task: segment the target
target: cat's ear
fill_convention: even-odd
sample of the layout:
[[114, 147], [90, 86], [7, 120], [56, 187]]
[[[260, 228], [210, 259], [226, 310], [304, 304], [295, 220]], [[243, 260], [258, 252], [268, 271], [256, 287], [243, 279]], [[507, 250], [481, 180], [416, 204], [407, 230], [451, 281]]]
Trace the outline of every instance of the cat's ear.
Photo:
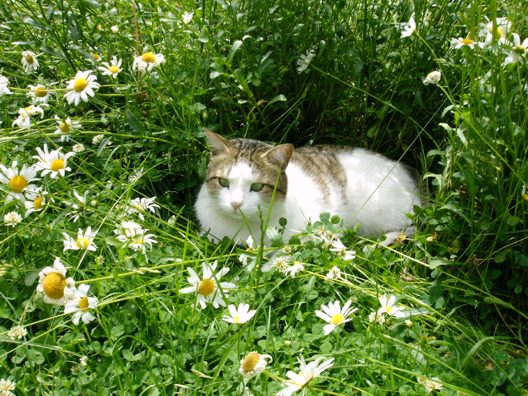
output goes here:
[[282, 144], [272, 148], [261, 155], [262, 158], [280, 166], [281, 170], [286, 168], [293, 153], [294, 149], [293, 145], [289, 144]]
[[209, 147], [210, 147], [212, 156], [218, 155], [227, 154], [233, 147], [229, 140], [224, 138], [221, 136], [206, 128], [205, 132]]

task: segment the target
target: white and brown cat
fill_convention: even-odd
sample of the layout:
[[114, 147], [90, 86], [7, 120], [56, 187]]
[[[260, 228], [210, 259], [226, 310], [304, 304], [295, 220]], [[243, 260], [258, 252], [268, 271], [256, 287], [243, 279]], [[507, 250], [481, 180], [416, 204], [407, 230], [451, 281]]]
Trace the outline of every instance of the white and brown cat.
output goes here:
[[195, 205], [196, 213], [203, 230], [209, 233], [210, 237], [221, 239], [226, 236], [237, 242], [245, 242], [250, 235], [257, 241], [261, 241], [263, 226], [268, 220], [267, 227], [278, 227], [281, 217], [287, 220], [284, 236], [286, 242], [290, 236], [303, 230], [308, 222], [318, 220], [321, 213], [327, 212], [338, 216], [349, 226], [359, 225], [360, 234], [372, 236], [386, 235], [385, 244], [389, 244], [402, 232], [412, 233], [412, 223], [408, 216], [414, 205], [421, 205], [416, 182], [404, 165], [364, 149], [326, 145], [296, 148], [289, 144], [272, 145], [259, 141], [247, 139], [227, 139], [206, 129], [206, 135], [211, 151], [205, 182], [202, 186]]

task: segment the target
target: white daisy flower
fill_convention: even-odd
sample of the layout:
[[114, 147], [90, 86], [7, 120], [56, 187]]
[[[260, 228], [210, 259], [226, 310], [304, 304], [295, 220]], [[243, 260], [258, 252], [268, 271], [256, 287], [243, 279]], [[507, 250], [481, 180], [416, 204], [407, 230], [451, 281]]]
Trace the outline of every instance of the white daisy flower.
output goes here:
[[348, 317], [353, 313], [359, 309], [357, 308], [351, 308], [351, 302], [349, 299], [341, 309], [340, 305], [340, 301], [336, 301], [327, 305], [322, 305], [321, 307], [322, 311], [316, 310], [315, 313], [321, 319], [328, 323], [328, 324], [323, 327], [324, 335], [327, 335], [335, 329], [340, 325], [350, 321], [352, 319]]
[[1, 75], [0, 76], [0, 97], [4, 96], [5, 95], [9, 95], [13, 93], [8, 89], [9, 81], [5, 76]]
[[218, 262], [216, 261], [212, 264], [202, 263], [202, 275], [201, 279], [192, 268], [188, 267], [186, 268], [190, 275], [187, 279], [191, 286], [179, 290], [180, 293], [185, 294], [195, 293], [197, 297], [197, 304], [203, 309], [206, 307], [207, 303], [211, 303], [215, 309], [225, 305], [224, 297], [228, 296], [229, 290], [234, 289], [237, 285], [227, 282], [220, 282], [222, 277], [229, 272], [229, 268], [225, 267], [216, 272], [215, 273]]
[[25, 209], [26, 207], [25, 217], [29, 216], [32, 212], [40, 212], [44, 207], [45, 203], [45, 196], [47, 193], [47, 191], [43, 191], [41, 187], [37, 187], [34, 191], [28, 191], [25, 196], [26, 200], [24, 203]]
[[342, 277], [342, 273], [339, 267], [335, 266], [333, 266], [326, 275], [325, 277], [330, 280], [336, 279], [340, 279]]
[[42, 118], [44, 114], [44, 110], [39, 106], [32, 105], [22, 108], [20, 108], [18, 114], [19, 114], [18, 118], [14, 121], [12, 125], [21, 128], [29, 128], [31, 125], [31, 117], [38, 114]]
[[223, 320], [229, 323], [238, 324], [243, 324], [251, 320], [256, 313], [256, 310], [250, 310], [249, 304], [242, 303], [237, 307], [233, 306], [235, 305], [229, 304], [228, 308], [230, 315], [224, 315], [222, 319]]
[[24, 338], [27, 334], [26, 330], [23, 326], [19, 325], [14, 325], [7, 333], [7, 334], [12, 340]]
[[2, 379], [4, 378], [0, 379], [0, 395], [3, 396], [12, 396], [16, 395], [11, 391], [15, 391], [16, 383], [8, 379]]
[[39, 67], [39, 63], [37, 59], [37, 55], [34, 52], [30, 51], [23, 51], [22, 53], [22, 57], [21, 61], [25, 71], [29, 73], [36, 71]]
[[486, 23], [482, 24], [482, 28], [480, 33], [484, 38], [485, 36], [483, 45], [487, 45], [494, 44], [501, 45], [507, 43], [507, 34], [510, 32], [512, 24], [508, 19], [503, 17], [499, 17], [494, 20], [489, 20], [488, 17]]
[[135, 198], [129, 202], [127, 212], [130, 214], [137, 214], [140, 220], [144, 220], [144, 214], [148, 211], [155, 214], [155, 209], [160, 207], [154, 202], [157, 197], [152, 197], [150, 198]]
[[7, 200], [17, 199], [23, 202], [25, 201], [25, 193], [37, 190], [36, 185], [30, 183], [36, 179], [36, 175], [37, 169], [33, 166], [26, 166], [25, 163], [19, 171], [17, 161], [13, 161], [11, 168], [7, 168], [2, 164], [0, 164], [0, 182], [6, 184], [8, 191]]
[[71, 300], [65, 304], [64, 313], [67, 314], [73, 313], [72, 321], [76, 326], [81, 319], [85, 325], [94, 320], [95, 318], [90, 311], [96, 309], [98, 304], [98, 299], [95, 297], [88, 297], [88, 291], [90, 287], [89, 285], [81, 284], [78, 288], [74, 289], [74, 294]]
[[347, 250], [346, 246], [344, 245], [340, 239], [336, 239], [332, 241], [331, 245], [330, 250], [334, 252], [345, 261], [349, 261], [354, 259], [356, 255], [355, 251], [353, 250]]
[[81, 101], [88, 102], [89, 97], [93, 97], [95, 95], [94, 90], [98, 89], [100, 85], [97, 82], [96, 76], [91, 74], [93, 72], [90, 70], [86, 71], [78, 71], [73, 79], [67, 82], [67, 87], [70, 91], [65, 94], [65, 97], [68, 103], [77, 106]]
[[53, 133], [60, 136], [60, 141], [69, 141], [70, 135], [73, 131], [73, 130], [81, 128], [81, 123], [77, 121], [72, 121], [70, 117], [63, 119], [56, 115], [55, 115], [54, 119], [56, 120], [57, 124], [57, 128]]
[[414, 33], [416, 29], [415, 14], [413, 13], [410, 18], [408, 22], [403, 24], [402, 26], [402, 30], [401, 37], [404, 38], [409, 37]]
[[376, 311], [374, 311], [370, 313], [368, 317], [369, 322], [372, 323], [384, 324], [386, 319], [385, 320], [385, 315], [381, 314], [383, 313], [379, 313]]
[[297, 71], [299, 74], [303, 72], [308, 68], [315, 56], [315, 52], [312, 48], [305, 53], [301, 55], [297, 61]]
[[64, 245], [64, 251], [69, 250], [81, 250], [96, 251], [97, 247], [93, 241], [97, 233], [96, 231], [92, 232], [90, 225], [84, 232], [80, 228], [78, 231], [77, 238], [75, 239], [71, 237], [66, 233], [63, 233], [64, 239], [63, 243]]
[[504, 62], [505, 65], [510, 64], [521, 62], [524, 58], [528, 52], [528, 38], [521, 42], [519, 34], [513, 33], [514, 41], [512, 50], [509, 53]]
[[155, 67], [165, 62], [164, 56], [161, 54], [155, 54], [152, 52], [147, 52], [135, 58], [132, 66], [134, 70], [141, 72], [146, 72], [144, 71], [150, 72]]
[[38, 104], [38, 103], [43, 104], [47, 104], [48, 101], [50, 97], [50, 93], [46, 86], [42, 84], [39, 84], [35, 85], [28, 85], [29, 91], [27, 94], [28, 97], [32, 98], [32, 102]]
[[37, 164], [35, 166], [37, 171], [41, 171], [41, 175], [45, 176], [49, 174], [51, 178], [55, 178], [58, 176], [64, 177], [66, 171], [72, 171], [67, 165], [67, 159], [76, 154], [72, 152], [65, 153], [64, 155], [61, 151], [61, 147], [55, 150], [49, 151], [48, 150], [47, 144], [44, 144], [44, 149], [37, 147], [37, 151], [38, 155], [32, 157], [38, 160]]
[[442, 75], [440, 71], [436, 70], [434, 70], [427, 75], [423, 81], [423, 84], [426, 85], [436, 85], [440, 82]]
[[75, 282], [71, 277], [66, 279], [66, 269], [59, 258], [56, 258], [52, 267], [47, 267], [40, 271], [39, 276], [39, 283], [37, 287], [37, 292], [43, 293], [45, 303], [63, 305], [70, 299], [74, 297], [74, 286]]
[[116, 78], [120, 72], [121, 68], [122, 60], [117, 58], [116, 56], [113, 56], [110, 62], [102, 62], [102, 66], [98, 67], [98, 68], [102, 73], [104, 75], [110, 76], [114, 78]]
[[73, 190], [73, 198], [71, 201], [67, 201], [63, 202], [69, 207], [73, 209], [67, 215], [73, 222], [77, 222], [82, 214], [87, 214], [93, 210], [88, 206], [88, 200], [89, 190], [87, 190], [81, 195], [75, 190]]
[[279, 269], [279, 271], [286, 275], [293, 278], [294, 277], [300, 272], [304, 270], [304, 265], [300, 262], [295, 260], [291, 265], [288, 265]]
[[240, 366], [239, 371], [242, 376], [247, 379], [260, 375], [266, 368], [267, 364], [273, 360], [271, 356], [267, 354], [260, 354], [256, 352], [252, 351], [247, 354], [240, 362]]
[[22, 220], [22, 217], [19, 213], [15, 211], [11, 211], [11, 212], [6, 213], [3, 218], [4, 220], [4, 224], [9, 227], [14, 227], [19, 224]]
[[136, 251], [140, 251], [145, 254], [147, 248], [151, 249], [153, 244], [157, 243], [153, 234], [149, 234], [147, 229], [145, 229], [137, 223], [132, 221], [122, 221], [120, 227], [114, 230], [117, 239], [123, 243], [123, 248], [130, 248]]
[[378, 298], [381, 306], [377, 311], [378, 315], [386, 314], [392, 316], [399, 318], [400, 317], [404, 316], [401, 307], [396, 306], [396, 296], [392, 295], [388, 296], [384, 294]]
[[320, 363], [324, 358], [320, 357], [313, 361], [307, 364], [302, 356], [299, 360], [300, 368], [299, 374], [289, 370], [286, 375], [289, 379], [283, 384], [283, 388], [275, 396], [289, 396], [298, 391], [304, 389], [306, 385], [310, 383], [315, 378], [319, 377], [322, 372], [330, 368], [333, 364], [334, 358], [331, 358]]
[[290, 266], [289, 262], [291, 258], [288, 256], [277, 256], [279, 257], [274, 257], [261, 267], [262, 272], [268, 272], [272, 270], [272, 269], [276, 269], [281, 272], [285, 274], [285, 269], [289, 267]]
[[465, 47], [471, 48], [472, 49], [476, 47], [474, 46], [480, 47], [481, 45], [482, 44], [476, 42], [472, 39], [468, 37], [465, 38], [461, 37], [457, 37], [459, 38], [455, 38], [451, 39], [451, 46], [455, 49], [459, 49]]

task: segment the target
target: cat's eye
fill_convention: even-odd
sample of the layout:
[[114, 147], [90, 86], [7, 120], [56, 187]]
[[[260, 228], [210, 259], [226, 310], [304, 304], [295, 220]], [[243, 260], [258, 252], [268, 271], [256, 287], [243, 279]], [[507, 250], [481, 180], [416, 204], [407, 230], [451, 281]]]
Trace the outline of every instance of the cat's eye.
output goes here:
[[264, 186], [264, 184], [262, 183], [253, 183], [252, 185], [251, 183], [250, 189], [251, 191], [258, 192], [262, 190]]
[[221, 186], [225, 188], [228, 188], [230, 184], [228, 179], [224, 178], [218, 178], [218, 182], [220, 185]]

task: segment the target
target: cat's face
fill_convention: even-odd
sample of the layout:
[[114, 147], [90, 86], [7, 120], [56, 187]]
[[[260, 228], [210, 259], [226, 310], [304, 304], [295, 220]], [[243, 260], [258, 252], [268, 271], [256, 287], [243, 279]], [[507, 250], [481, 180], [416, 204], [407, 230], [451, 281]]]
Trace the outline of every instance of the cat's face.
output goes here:
[[207, 171], [206, 184], [212, 202], [222, 212], [234, 217], [259, 218], [261, 211], [264, 217], [273, 199], [277, 203], [284, 199], [287, 189], [287, 180], [285, 170], [293, 150], [291, 145], [272, 146], [261, 142], [244, 139], [227, 140], [207, 130], [207, 136], [211, 151], [211, 156]]

